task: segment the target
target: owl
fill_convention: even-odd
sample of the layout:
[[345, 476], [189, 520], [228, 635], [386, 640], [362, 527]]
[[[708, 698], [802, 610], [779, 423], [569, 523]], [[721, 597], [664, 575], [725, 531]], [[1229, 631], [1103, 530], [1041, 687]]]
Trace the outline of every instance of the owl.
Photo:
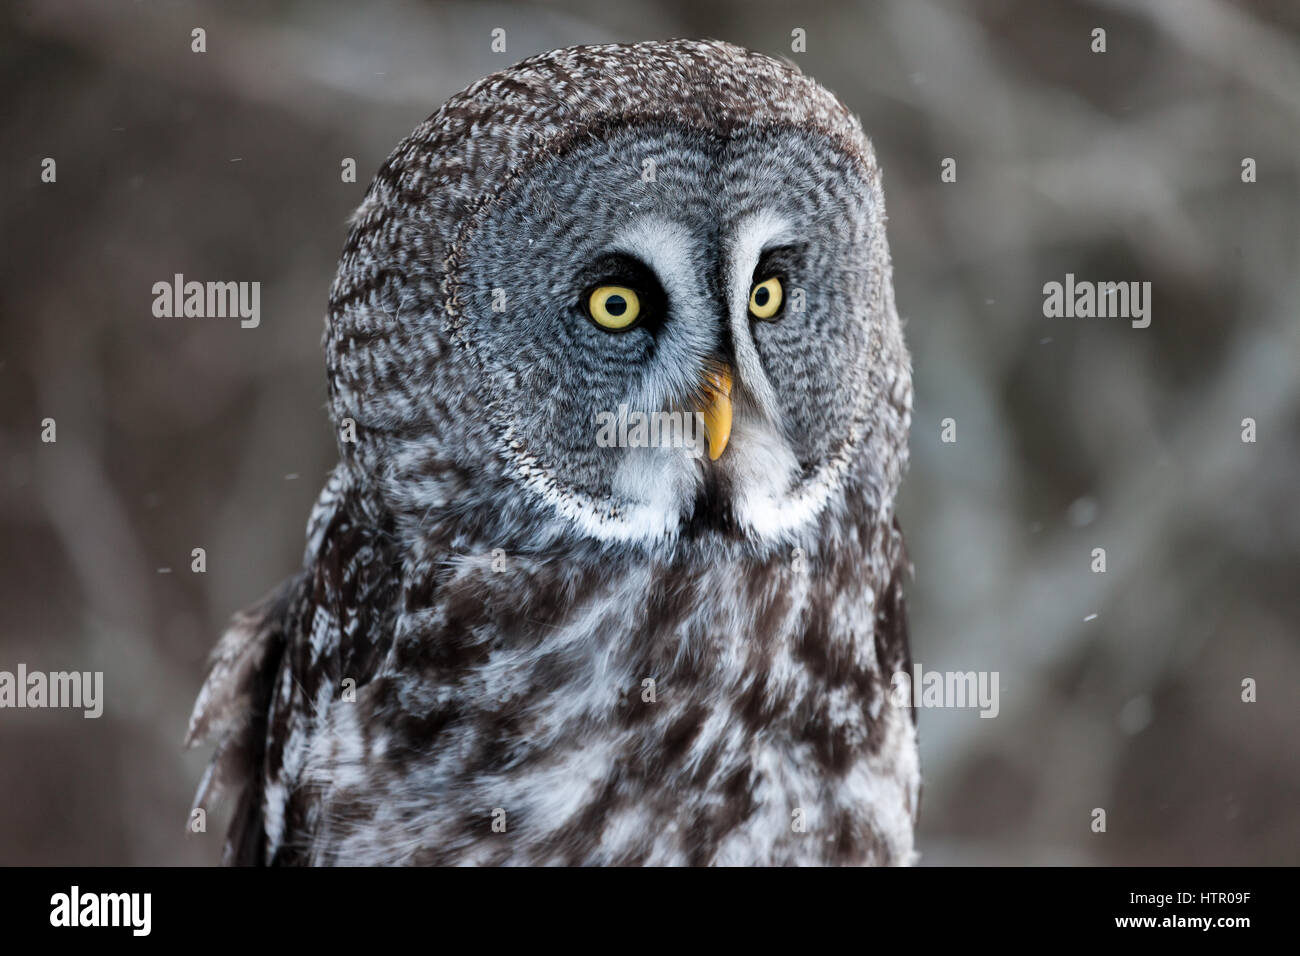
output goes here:
[[680, 40], [561, 49], [526, 60], [455, 95], [396, 148], [380, 169], [353, 219], [330, 295], [324, 338], [331, 414], [341, 455], [309, 519], [303, 569], [234, 621], [216, 648], [189, 727], [189, 742], [216, 742], [196, 805], [234, 800], [226, 862], [277, 865], [621, 865], [910, 864], [920, 784], [914, 712], [891, 694], [891, 675], [910, 668], [903, 586], [910, 569], [894, 513], [911, 419], [911, 369], [894, 300], [879, 168], [858, 120], [830, 93], [789, 63], [721, 42]]

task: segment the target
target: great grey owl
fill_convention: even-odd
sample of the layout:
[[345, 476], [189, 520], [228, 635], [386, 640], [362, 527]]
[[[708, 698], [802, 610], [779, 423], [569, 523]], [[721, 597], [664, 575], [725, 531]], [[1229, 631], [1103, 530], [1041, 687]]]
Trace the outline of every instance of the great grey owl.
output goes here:
[[[911, 862], [920, 783], [913, 711], [891, 702], [890, 675], [910, 668], [902, 585], [909, 568], [894, 513], [911, 419], [911, 369], [895, 307], [879, 169], [860, 124], [834, 96], [790, 64], [718, 41], [678, 41], [575, 47], [530, 58], [455, 95], [390, 154], [354, 217], [330, 296], [325, 336], [330, 404], [341, 456], [309, 520], [304, 569], [235, 621], [218, 646], [188, 736], [218, 744], [196, 801], [206, 808], [222, 790], [238, 796], [226, 861], [271, 864], [891, 864]], [[694, 442], [635, 442], [634, 416], [679, 412], [705, 427]], [[598, 441], [599, 423], [617, 414], [616, 441]]]

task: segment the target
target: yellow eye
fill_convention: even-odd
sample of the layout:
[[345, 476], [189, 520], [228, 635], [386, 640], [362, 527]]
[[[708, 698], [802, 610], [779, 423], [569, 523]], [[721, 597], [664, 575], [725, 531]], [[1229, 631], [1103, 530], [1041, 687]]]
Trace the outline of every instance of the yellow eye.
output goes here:
[[755, 285], [752, 289], [749, 304], [749, 309], [752, 315], [760, 319], [771, 319], [779, 312], [783, 301], [783, 290], [780, 280], [775, 276]]
[[588, 302], [588, 308], [591, 318], [602, 327], [611, 330], [621, 330], [627, 328], [635, 322], [640, 314], [640, 302], [635, 290], [622, 286], [609, 285], [599, 287], [591, 292]]

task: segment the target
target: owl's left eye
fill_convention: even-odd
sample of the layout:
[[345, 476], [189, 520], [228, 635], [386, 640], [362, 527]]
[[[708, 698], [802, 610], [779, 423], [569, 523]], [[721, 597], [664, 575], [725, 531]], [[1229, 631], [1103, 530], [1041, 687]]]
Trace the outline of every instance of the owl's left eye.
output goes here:
[[780, 279], [774, 276], [756, 284], [752, 288], [749, 303], [749, 311], [754, 317], [764, 320], [773, 320], [779, 313], [783, 303], [783, 288]]

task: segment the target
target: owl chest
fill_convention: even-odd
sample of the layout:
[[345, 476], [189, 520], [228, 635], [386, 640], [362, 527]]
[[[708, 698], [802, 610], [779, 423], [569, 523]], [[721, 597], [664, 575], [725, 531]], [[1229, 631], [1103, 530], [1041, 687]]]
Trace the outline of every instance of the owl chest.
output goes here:
[[452, 629], [419, 635], [423, 656], [393, 657], [398, 673], [361, 694], [385, 728], [367, 761], [384, 771], [370, 774], [365, 804], [394, 808], [409, 820], [403, 831], [428, 834], [412, 843], [433, 862], [712, 864], [894, 862], [910, 853], [910, 822], [915, 778], [914, 744], [906, 711], [887, 707], [888, 682], [875, 656], [870, 602], [843, 595], [829, 602], [791, 588], [736, 592], [733, 583], [701, 576], [683, 592], [641, 586], [617, 594], [600, 591], [539, 624], [537, 611], [492, 601], [500, 613], [476, 620], [460, 612]]
[[758, 633], [756, 626], [736, 627], [734, 613], [685, 615], [673, 628], [636, 627], [588, 642], [561, 631], [554, 640], [592, 648], [562, 672], [547, 668], [548, 679], [533, 688], [539, 702], [523, 735], [529, 739], [512, 786], [533, 853], [569, 862], [637, 862], [661, 864], [862, 862], [887, 841], [880, 834], [896, 825], [880, 821], [879, 794], [892, 803], [886, 816], [902, 820], [906, 795], [894, 768], [872, 758], [872, 735], [893, 735], [874, 659], [851, 635], [807, 635], [809, 616], [796, 607], [780, 619], [785, 626]]

